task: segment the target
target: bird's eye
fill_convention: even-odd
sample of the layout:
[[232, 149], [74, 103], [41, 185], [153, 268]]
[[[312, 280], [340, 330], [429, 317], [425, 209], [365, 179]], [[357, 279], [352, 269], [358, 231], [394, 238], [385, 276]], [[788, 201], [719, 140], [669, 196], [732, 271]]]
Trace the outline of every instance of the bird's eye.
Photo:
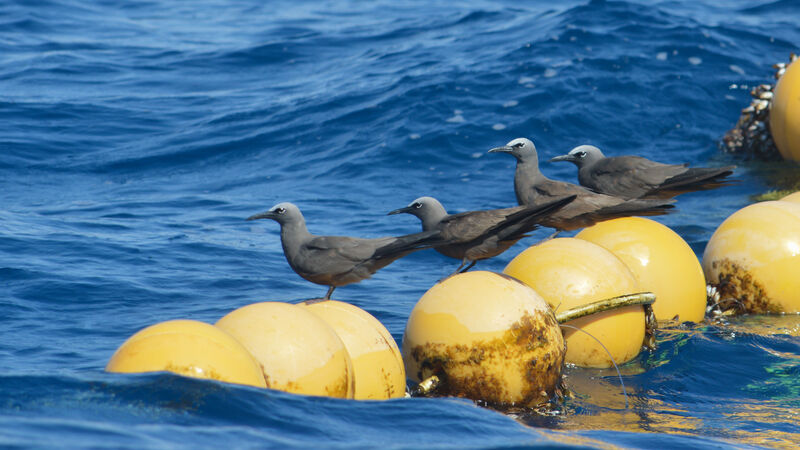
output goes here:
[[586, 152], [584, 151], [579, 151], [581, 152], [577, 152], [575, 156], [579, 158], [584, 158], [586, 156]]
[[282, 207], [275, 209], [275, 211], [276, 213], [280, 214], [284, 214], [286, 210]]
[[422, 204], [418, 202], [415, 202], [412, 206], [413, 208], [418, 209], [422, 207]]
[[512, 145], [512, 148], [517, 148], [515, 149], [522, 148], [524, 145], [524, 143], [520, 142], [517, 143]]

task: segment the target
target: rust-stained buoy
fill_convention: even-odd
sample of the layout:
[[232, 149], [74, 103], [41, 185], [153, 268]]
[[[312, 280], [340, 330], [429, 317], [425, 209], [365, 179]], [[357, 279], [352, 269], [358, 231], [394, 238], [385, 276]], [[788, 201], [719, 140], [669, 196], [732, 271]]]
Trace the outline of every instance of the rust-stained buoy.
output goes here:
[[327, 323], [305, 308], [283, 302], [263, 302], [248, 305], [232, 311], [218, 321], [215, 325], [229, 333], [245, 346], [261, 365], [267, 387], [292, 393], [353, 399], [354, 383], [352, 364], [344, 344], [336, 333]]
[[265, 381], [258, 363], [243, 345], [226, 332], [209, 324], [192, 320], [171, 320], [150, 326], [136, 333], [125, 341], [115, 352], [106, 367], [108, 372], [133, 373], [167, 371], [186, 376], [266, 388]]
[[653, 292], [658, 299], [652, 306], [658, 320], [670, 320], [676, 318], [681, 321], [701, 322], [704, 318], [706, 305], [706, 283], [701, 265], [695, 253], [679, 235], [669, 228], [653, 220], [639, 217], [628, 217], [601, 222], [578, 233], [575, 237], [595, 243], [609, 250], [622, 260], [633, 273], [641, 290]]
[[[547, 301], [556, 312], [604, 299], [639, 292], [638, 283], [629, 268], [616, 255], [596, 244], [577, 238], [557, 238], [535, 245], [525, 250], [509, 263], [504, 272], [528, 284]], [[566, 361], [584, 367], [608, 368], [614, 366], [606, 348], [618, 365], [637, 357], [645, 335], [645, 315], [642, 307], [637, 305], [599, 313], [571, 321], [569, 326], [583, 329], [586, 333], [568, 327], [564, 331], [567, 343]]]
[[355, 380], [354, 400], [378, 400], [405, 397], [406, 379], [402, 356], [392, 336], [379, 320], [364, 310], [348, 303], [332, 300], [311, 300], [298, 305], [306, 308], [330, 325], [342, 340], [347, 349], [352, 362]]
[[560, 392], [561, 378], [565, 349], [563, 337], [552, 311], [538, 294], [522, 283], [504, 275], [485, 271], [476, 271], [454, 275], [435, 285], [422, 296], [410, 314], [403, 339], [403, 353], [407, 376], [414, 381], [420, 382], [434, 375], [441, 380], [436, 390], [437, 394], [470, 398], [497, 407], [535, 407], [543, 404]]
[[719, 305], [723, 310], [738, 313], [800, 313], [800, 203], [780, 200], [763, 202], [750, 205], [735, 212], [718, 227], [707, 244], [703, 257], [703, 267], [707, 280], [717, 290]]

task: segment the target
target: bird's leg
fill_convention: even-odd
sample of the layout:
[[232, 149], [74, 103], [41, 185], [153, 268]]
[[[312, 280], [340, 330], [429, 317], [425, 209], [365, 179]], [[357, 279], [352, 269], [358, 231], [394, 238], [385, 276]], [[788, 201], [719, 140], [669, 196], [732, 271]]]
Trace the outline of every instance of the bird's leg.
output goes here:
[[335, 286], [330, 286], [324, 298], [324, 300], [330, 300], [331, 295], [335, 288]]
[[556, 237], [561, 231], [561, 230], [556, 229], [556, 231], [552, 234], [546, 238], [538, 242], [537, 243], [536, 245], [546, 242]]
[[[438, 280], [437, 283], [445, 280], [457, 274], [462, 272], [462, 268], [466, 265], [468, 260], [467, 259], [463, 259], [461, 263], [455, 271], [448, 275]], [[469, 269], [469, 267], [466, 269], [465, 270]]]
[[[467, 267], [462, 270], [458, 271], [458, 273], [462, 273], [466, 272], [470, 269], [475, 266], [477, 261], [472, 261]], [[463, 267], [463, 262], [462, 265]]]

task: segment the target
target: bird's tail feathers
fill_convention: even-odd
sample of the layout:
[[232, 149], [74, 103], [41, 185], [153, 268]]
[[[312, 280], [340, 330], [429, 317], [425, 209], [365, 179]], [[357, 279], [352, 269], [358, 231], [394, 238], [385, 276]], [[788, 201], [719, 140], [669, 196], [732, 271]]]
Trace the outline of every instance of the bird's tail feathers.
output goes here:
[[418, 233], [400, 236], [390, 243], [376, 249], [373, 257], [378, 258], [390, 257], [402, 253], [406, 253], [417, 250], [434, 247], [445, 242], [441, 237], [439, 230], [431, 230]]
[[664, 200], [658, 199], [634, 199], [616, 205], [603, 208], [595, 212], [595, 214], [605, 220], [616, 218], [632, 216], [650, 216], [663, 215], [669, 213], [674, 206], [675, 200], [671, 199]]
[[679, 194], [688, 192], [715, 189], [716, 188], [733, 184], [740, 180], [724, 179], [732, 174], [736, 166], [727, 166], [719, 168], [692, 168], [681, 174], [672, 177], [668, 179], [657, 188], [645, 196], [648, 197], [672, 197]]
[[512, 239], [524, 237], [524, 234], [535, 229], [544, 217], [562, 208], [576, 199], [578, 195], [571, 195], [548, 202], [544, 204], [528, 207], [510, 215], [494, 229], [500, 240]]

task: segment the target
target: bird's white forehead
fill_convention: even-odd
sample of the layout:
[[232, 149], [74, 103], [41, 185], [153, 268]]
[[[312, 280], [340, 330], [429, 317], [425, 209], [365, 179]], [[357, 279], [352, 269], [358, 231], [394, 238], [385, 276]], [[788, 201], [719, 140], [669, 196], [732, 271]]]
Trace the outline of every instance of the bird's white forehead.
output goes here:
[[591, 145], [583, 145], [576, 147], [569, 152], [570, 156], [571, 155], [581, 152], [592, 153], [598, 153], [599, 151], [600, 150], [596, 147]]
[[269, 211], [275, 211], [281, 208], [288, 210], [291, 209], [297, 209], [295, 205], [291, 203], [287, 202], [283, 202], [277, 204], [272, 207]]
[[409, 204], [409, 206], [410, 206], [416, 203], [425, 204], [429, 204], [434, 200], [432, 197], [424, 196], [416, 199]]
[[517, 138], [510, 141], [505, 145], [510, 146], [512, 146], [521, 143], [525, 146], [533, 146], [533, 142], [526, 138]]

